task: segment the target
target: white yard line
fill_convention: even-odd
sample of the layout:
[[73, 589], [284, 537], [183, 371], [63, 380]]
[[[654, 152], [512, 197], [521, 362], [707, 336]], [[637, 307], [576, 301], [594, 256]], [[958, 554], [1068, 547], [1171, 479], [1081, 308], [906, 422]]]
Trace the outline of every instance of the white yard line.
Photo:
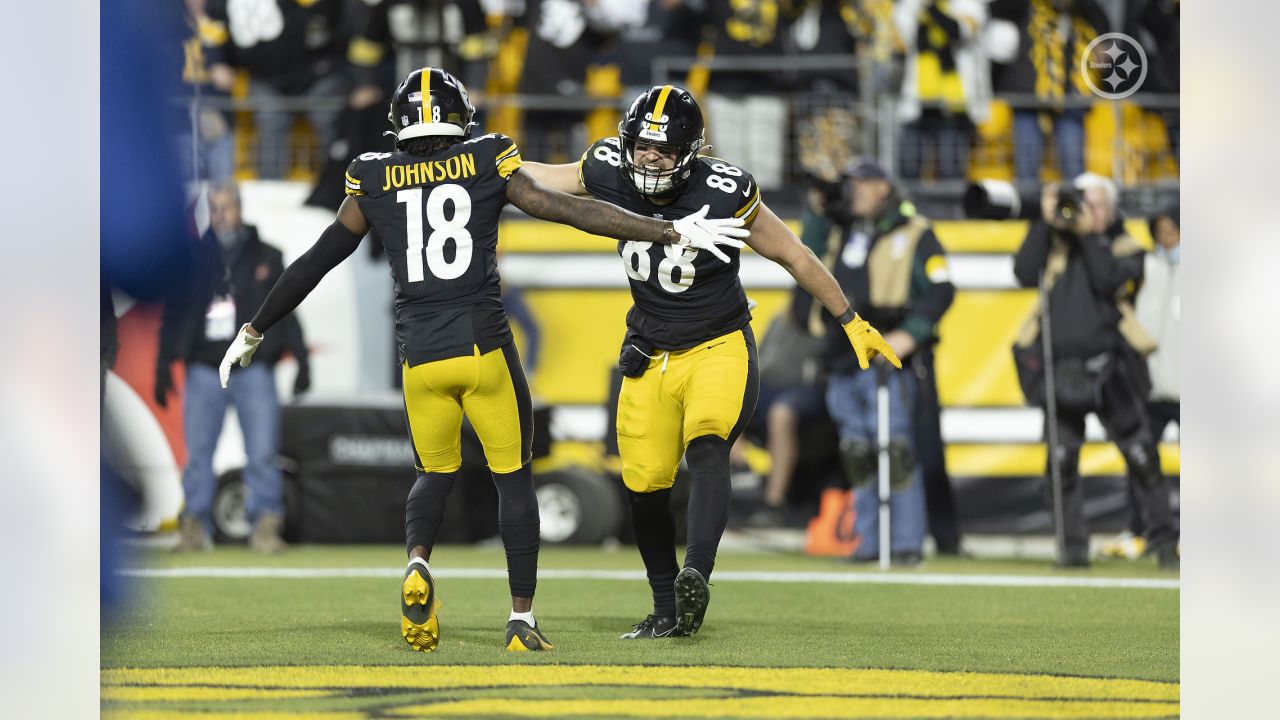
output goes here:
[[[1021, 587], [1180, 589], [1180, 581], [1176, 579], [1045, 576], [894, 573], [721, 571], [714, 574], [713, 581], [720, 582], [862, 584]], [[308, 568], [259, 567], [177, 567], [173, 568], [139, 568], [120, 570], [121, 575], [144, 578], [277, 578], [300, 579], [365, 577], [380, 578], [400, 578], [404, 569], [385, 567]], [[556, 580], [612, 580], [645, 581], [645, 574], [638, 570], [540, 569], [539, 579]], [[442, 579], [506, 579], [506, 570], [483, 568], [455, 568], [439, 567], [432, 570], [434, 577]]]

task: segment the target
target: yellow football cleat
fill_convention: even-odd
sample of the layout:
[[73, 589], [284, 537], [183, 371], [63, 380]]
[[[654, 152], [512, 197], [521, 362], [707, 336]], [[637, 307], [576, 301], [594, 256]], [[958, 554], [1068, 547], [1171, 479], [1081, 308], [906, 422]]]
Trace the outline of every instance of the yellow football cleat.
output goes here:
[[554, 649], [554, 645], [542, 634], [540, 629], [530, 625], [521, 620], [511, 620], [506, 627], [506, 647], [508, 651], [515, 652], [541, 651]]
[[442, 605], [434, 590], [434, 581], [425, 567], [418, 563], [412, 563], [407, 570], [402, 585], [402, 635], [414, 650], [429, 652], [436, 650], [439, 642], [440, 632], [437, 612]]
[[1135, 535], [1127, 530], [1118, 536], [1106, 542], [1102, 547], [1100, 553], [1101, 557], [1134, 560], [1143, 556], [1147, 550], [1146, 540], [1140, 535]]

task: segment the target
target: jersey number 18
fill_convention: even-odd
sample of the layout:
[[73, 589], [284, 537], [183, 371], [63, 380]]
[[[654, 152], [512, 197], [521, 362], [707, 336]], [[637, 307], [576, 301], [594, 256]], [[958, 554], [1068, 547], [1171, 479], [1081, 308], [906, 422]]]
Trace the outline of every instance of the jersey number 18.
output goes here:
[[[465, 188], [454, 184], [445, 184], [432, 189], [427, 198], [425, 218], [432, 231], [425, 243], [426, 266], [437, 279], [448, 280], [458, 278], [466, 272], [473, 254], [473, 238], [466, 226], [471, 216], [471, 200]], [[424, 281], [424, 217], [422, 200], [423, 188], [413, 188], [397, 191], [397, 202], [406, 204], [407, 258], [407, 281], [412, 282]], [[453, 261], [446, 260], [444, 250], [446, 243], [451, 240], [456, 244]], [[445, 203], [453, 202], [452, 217], [445, 217]]]

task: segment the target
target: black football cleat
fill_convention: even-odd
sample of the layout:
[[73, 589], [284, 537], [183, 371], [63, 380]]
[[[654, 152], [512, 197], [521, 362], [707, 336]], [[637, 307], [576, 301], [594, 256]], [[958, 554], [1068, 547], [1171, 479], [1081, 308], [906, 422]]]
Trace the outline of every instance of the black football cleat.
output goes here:
[[676, 614], [676, 631], [682, 635], [692, 635], [699, 631], [709, 602], [709, 590], [707, 581], [695, 568], [685, 567], [677, 576], [674, 583]]
[[507, 650], [513, 652], [523, 652], [553, 650], [554, 646], [542, 633], [540, 629], [530, 625], [522, 620], [517, 619], [509, 622], [506, 627], [505, 641]]
[[402, 636], [415, 651], [432, 652], [438, 647], [440, 631], [437, 613], [441, 606], [440, 601], [435, 592], [433, 579], [425, 567], [418, 563], [411, 563], [407, 570], [402, 585]]
[[658, 639], [683, 636], [677, 629], [676, 619], [671, 616], [660, 616], [655, 613], [651, 613], [639, 623], [635, 625], [633, 630], [625, 634], [621, 635], [619, 639]]

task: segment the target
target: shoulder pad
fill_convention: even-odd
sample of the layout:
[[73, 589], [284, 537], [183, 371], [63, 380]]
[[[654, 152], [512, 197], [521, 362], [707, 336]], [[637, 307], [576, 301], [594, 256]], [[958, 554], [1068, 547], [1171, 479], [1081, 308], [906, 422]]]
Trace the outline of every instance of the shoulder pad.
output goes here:
[[698, 158], [699, 166], [689, 182], [697, 184], [700, 192], [711, 190], [710, 199], [714, 200], [713, 206], [730, 211], [734, 217], [743, 218], [746, 225], [752, 223], [761, 205], [761, 195], [759, 187], [751, 174], [744, 169], [725, 160], [712, 156], [702, 156]]
[[622, 156], [621, 146], [617, 137], [607, 137], [593, 143], [584, 153], [579, 162], [579, 176], [581, 185], [590, 192], [592, 188], [609, 182], [616, 177], [621, 178], [620, 172]]

